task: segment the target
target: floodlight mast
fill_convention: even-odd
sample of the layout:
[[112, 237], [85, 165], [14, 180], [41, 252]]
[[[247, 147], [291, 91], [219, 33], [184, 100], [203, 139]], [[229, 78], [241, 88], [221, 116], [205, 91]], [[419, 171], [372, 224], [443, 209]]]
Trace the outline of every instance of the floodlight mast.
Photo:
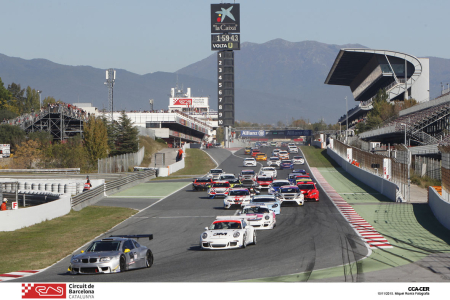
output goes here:
[[114, 69], [110, 68], [111, 69], [106, 70], [106, 82], [103, 84], [107, 85], [108, 89], [108, 95], [109, 105], [108, 109], [110, 114], [110, 122], [113, 122], [113, 89], [115, 81], [116, 76], [116, 72]]

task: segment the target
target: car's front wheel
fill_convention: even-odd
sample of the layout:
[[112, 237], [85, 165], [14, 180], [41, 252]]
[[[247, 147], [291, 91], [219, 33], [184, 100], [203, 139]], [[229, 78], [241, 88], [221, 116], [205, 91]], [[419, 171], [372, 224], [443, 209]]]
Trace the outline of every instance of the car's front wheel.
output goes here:
[[243, 241], [242, 248], [246, 248], [247, 245], [246, 240], [247, 236], [246, 238], [246, 234], [244, 234], [243, 239]]
[[153, 264], [153, 259], [154, 261], [153, 255], [150, 249], [149, 248], [146, 254], [146, 268], [150, 268]]
[[127, 271], [126, 259], [125, 256], [122, 255], [120, 258], [119, 266], [120, 268], [120, 272], [124, 272]]
[[253, 243], [255, 246], [257, 242], [256, 231], [254, 231], [253, 238]]

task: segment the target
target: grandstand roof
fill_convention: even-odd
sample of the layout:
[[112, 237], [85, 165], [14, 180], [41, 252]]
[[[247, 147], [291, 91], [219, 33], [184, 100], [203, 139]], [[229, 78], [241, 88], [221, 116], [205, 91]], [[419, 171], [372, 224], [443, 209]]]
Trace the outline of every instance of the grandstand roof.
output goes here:
[[362, 72], [364, 68], [375, 55], [394, 57], [406, 60], [414, 66], [420, 64], [419, 60], [414, 56], [404, 53], [386, 50], [378, 50], [363, 48], [346, 48], [340, 50], [330, 71], [325, 81], [325, 84], [336, 85], [350, 86], [357, 76]]

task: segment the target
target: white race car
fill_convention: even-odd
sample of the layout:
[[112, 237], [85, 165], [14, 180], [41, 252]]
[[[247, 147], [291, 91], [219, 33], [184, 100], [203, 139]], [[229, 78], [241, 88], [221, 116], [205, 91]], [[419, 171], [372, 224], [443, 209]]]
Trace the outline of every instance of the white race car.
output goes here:
[[277, 177], [277, 170], [273, 167], [263, 167], [260, 171], [260, 175], [264, 175], [269, 176], [275, 178]]
[[208, 174], [207, 177], [212, 178], [214, 180], [218, 180], [219, 176], [223, 173], [223, 170], [221, 169], [211, 169]]
[[247, 182], [254, 182], [256, 177], [256, 175], [255, 171], [250, 169], [251, 170], [242, 170], [239, 176], [239, 179], [242, 183]]
[[257, 230], [269, 229], [273, 229], [276, 225], [276, 216], [275, 212], [271, 210], [265, 205], [247, 205], [243, 207], [242, 211], [238, 213], [239, 216], [243, 216], [247, 217], [247, 222]]
[[300, 190], [298, 186], [294, 185], [295, 186], [289, 185], [287, 186], [281, 186], [281, 187], [275, 195], [276, 196], [278, 200], [280, 200], [282, 204], [285, 203], [295, 203], [298, 205], [304, 205], [304, 196]]
[[281, 162], [280, 158], [276, 156], [274, 156], [270, 157], [267, 161], [267, 166], [274, 166], [279, 167]]
[[229, 192], [230, 186], [229, 182], [225, 181], [214, 181], [210, 186], [207, 192], [210, 198], [214, 198], [218, 196], [222, 196], [226, 197], [227, 196]]
[[289, 147], [288, 150], [289, 153], [298, 153], [299, 151], [297, 147], [295, 146], [293, 147]]
[[303, 156], [294, 156], [292, 160], [294, 164], [304, 164], [305, 162]]
[[243, 166], [256, 166], [257, 162], [256, 164], [256, 159], [254, 158], [246, 158], [245, 160], [244, 158]]
[[205, 230], [200, 237], [200, 245], [202, 249], [213, 250], [225, 249], [244, 248], [249, 244], [256, 244], [256, 229], [247, 223], [246, 218], [241, 218], [238, 216], [218, 216], [211, 226], [205, 228]]
[[269, 189], [269, 187], [273, 181], [273, 177], [271, 176], [264, 175], [260, 175], [256, 177], [256, 181], [257, 185], [256, 187], [258, 190], [265, 189]]
[[232, 205], [240, 205], [241, 207], [249, 203], [251, 199], [250, 191], [246, 188], [233, 188], [231, 189], [230, 189], [228, 194], [224, 200], [224, 207], [225, 209], [229, 209]]

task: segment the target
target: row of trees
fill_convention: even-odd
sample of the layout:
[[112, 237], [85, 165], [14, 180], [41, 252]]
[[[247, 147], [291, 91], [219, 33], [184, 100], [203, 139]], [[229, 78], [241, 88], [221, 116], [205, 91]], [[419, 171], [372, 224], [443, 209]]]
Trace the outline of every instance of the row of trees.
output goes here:
[[292, 118], [290, 122], [285, 123], [278, 121], [276, 125], [274, 124], [266, 124], [250, 122], [242, 121], [236, 121], [234, 127], [253, 128], [260, 128], [268, 130], [277, 129], [275, 128], [295, 127], [307, 130], [321, 131], [324, 130], [339, 130], [339, 123], [333, 124], [326, 124], [323, 119], [319, 121], [314, 123], [310, 123], [310, 121], [306, 119], [301, 118], [297, 119]]

